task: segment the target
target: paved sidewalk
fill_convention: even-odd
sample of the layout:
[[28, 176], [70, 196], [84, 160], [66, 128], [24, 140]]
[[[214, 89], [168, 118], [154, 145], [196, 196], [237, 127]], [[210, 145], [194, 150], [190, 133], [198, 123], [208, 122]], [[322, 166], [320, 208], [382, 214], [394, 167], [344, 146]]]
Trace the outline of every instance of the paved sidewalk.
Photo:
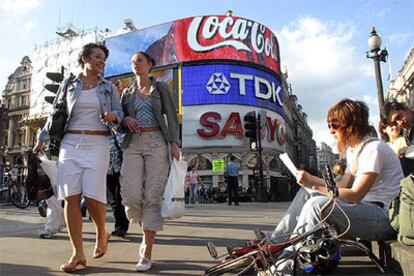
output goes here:
[[[288, 206], [288, 202], [269, 203], [240, 203], [239, 207], [222, 204], [210, 204], [190, 205], [187, 209], [187, 214], [182, 218], [166, 222], [164, 231], [159, 233], [153, 250], [154, 268], [149, 272], [139, 274], [146, 275], [202, 275], [204, 270], [214, 263], [206, 248], [207, 241], [213, 241], [218, 247], [219, 252], [223, 252], [225, 246], [231, 244], [241, 244], [243, 241], [254, 238], [253, 229], [257, 227], [263, 230], [271, 230], [277, 221], [279, 221]], [[66, 230], [49, 240], [39, 239], [37, 233], [42, 227], [44, 219], [39, 216], [35, 207], [30, 207], [24, 210], [2, 205], [0, 209], [0, 275], [65, 275], [58, 271], [59, 265], [67, 260], [70, 256], [71, 251]], [[87, 270], [78, 270], [77, 275], [124, 275], [137, 274], [134, 270], [137, 260], [139, 244], [141, 240], [141, 235], [137, 225], [131, 225], [129, 233], [125, 239], [117, 238], [111, 238], [107, 254], [101, 259], [93, 259], [92, 254], [95, 242], [93, 222], [84, 219], [84, 245], [87, 258]], [[344, 257], [340, 267], [335, 271], [335, 275], [377, 275], [378, 272], [372, 263], [364, 256]], [[108, 208], [107, 217], [107, 230], [112, 232], [114, 220], [111, 213]]]

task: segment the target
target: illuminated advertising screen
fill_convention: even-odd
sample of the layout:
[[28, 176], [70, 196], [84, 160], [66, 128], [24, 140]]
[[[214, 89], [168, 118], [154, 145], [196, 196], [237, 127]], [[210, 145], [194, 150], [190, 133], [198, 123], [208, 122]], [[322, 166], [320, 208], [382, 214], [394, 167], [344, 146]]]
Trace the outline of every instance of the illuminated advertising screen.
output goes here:
[[108, 38], [105, 40], [105, 44], [110, 53], [106, 62], [105, 73], [104, 71], [105, 77], [119, 76], [120, 75], [131, 73], [131, 59], [134, 53], [138, 51], [144, 51], [154, 58], [157, 67], [158, 66], [173, 64], [177, 63], [178, 61], [175, 54], [175, 47], [172, 34], [173, 30], [173, 22], [131, 32]]
[[110, 52], [106, 65], [105, 77], [117, 76], [130, 73], [131, 71], [130, 61], [133, 54], [138, 51], [144, 51], [154, 58], [157, 66], [162, 66], [194, 61], [211, 60], [228, 60], [249, 62], [263, 66], [273, 71], [276, 75], [280, 75], [280, 64], [278, 43], [275, 35], [266, 27], [256, 22], [243, 18], [228, 16], [200, 16], [187, 18], [107, 38], [105, 44]]
[[264, 110], [258, 107], [235, 105], [227, 105], [218, 104], [214, 105], [205, 105], [183, 106], [182, 137], [182, 145], [183, 149], [200, 149], [221, 147], [232, 148], [236, 147], [245, 148], [250, 148], [249, 139], [245, 137], [244, 122], [244, 116], [249, 112], [254, 111], [261, 114], [262, 120], [261, 126], [262, 126], [261, 136], [263, 148], [283, 152], [285, 151], [286, 131], [284, 119], [276, 112]]
[[182, 68], [182, 106], [222, 104], [251, 106], [266, 109], [277, 113], [283, 117], [283, 91], [280, 82], [274, 75], [267, 72], [250, 67], [244, 66], [224, 64], [217, 64], [213, 65], [206, 65], [188, 66]]
[[265, 66], [277, 74], [280, 75], [279, 49], [276, 37], [269, 29], [262, 25], [251, 20], [237, 17], [227, 16], [198, 16], [175, 21], [174, 24], [174, 36], [176, 47], [176, 54], [179, 61], [184, 62], [200, 60], [219, 59], [246, 61]]

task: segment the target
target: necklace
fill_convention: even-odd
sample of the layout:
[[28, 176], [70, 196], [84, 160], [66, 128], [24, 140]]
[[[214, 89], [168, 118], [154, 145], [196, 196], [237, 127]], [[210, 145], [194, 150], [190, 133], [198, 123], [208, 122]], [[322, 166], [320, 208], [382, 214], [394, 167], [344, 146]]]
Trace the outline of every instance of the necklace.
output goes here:
[[99, 79], [95, 79], [91, 81], [87, 81], [86, 78], [82, 78], [82, 83], [84, 88], [87, 90], [91, 89], [97, 86], [98, 80]]

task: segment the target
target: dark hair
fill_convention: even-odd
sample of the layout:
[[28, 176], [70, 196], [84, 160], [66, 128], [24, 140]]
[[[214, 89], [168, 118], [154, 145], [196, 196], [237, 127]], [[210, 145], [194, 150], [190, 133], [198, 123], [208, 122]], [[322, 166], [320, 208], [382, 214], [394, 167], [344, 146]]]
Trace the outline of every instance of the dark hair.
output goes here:
[[344, 175], [346, 167], [346, 165], [345, 164], [341, 162], [337, 162], [332, 168], [332, 172], [333, 172], [335, 176]]
[[379, 123], [379, 129], [380, 135], [382, 140], [386, 142], [390, 142], [388, 141], [390, 140], [388, 135], [385, 131], [386, 128], [388, 124], [386, 118], [381, 118], [380, 122]]
[[369, 126], [369, 130], [368, 134], [373, 137], [377, 137], [378, 139], [378, 134], [374, 126], [372, 125]]
[[381, 120], [389, 121], [388, 120], [388, 118], [390, 114], [392, 111], [407, 110], [408, 108], [405, 104], [395, 101], [391, 101], [393, 102], [388, 102], [384, 105], [383, 114], [381, 114]]
[[137, 51], [139, 52], [135, 52], [133, 56], [131, 57], [133, 57], [139, 54], [143, 55], [146, 59], [148, 63], [149, 62], [152, 63], [152, 67], [151, 68], [155, 66], [155, 64], [156, 64], [154, 59], [147, 53], [142, 51]]
[[91, 56], [93, 49], [98, 48], [102, 50], [105, 53], [106, 59], [109, 55], [109, 50], [103, 44], [91, 43], [87, 43], [89, 44], [85, 44], [81, 49], [79, 53], [78, 60], [79, 65], [83, 68], [84, 67], [84, 63], [83, 58], [86, 58]]
[[236, 160], [235, 156], [232, 155], [229, 157], [230, 161], [235, 161]]
[[366, 136], [370, 132], [369, 117], [369, 109], [367, 105], [363, 102], [349, 99], [343, 99], [330, 108], [327, 115], [327, 122], [329, 123], [336, 122], [342, 127], [344, 140], [342, 143], [338, 143], [338, 149], [341, 155], [344, 156], [347, 147], [355, 144], [359, 140]]

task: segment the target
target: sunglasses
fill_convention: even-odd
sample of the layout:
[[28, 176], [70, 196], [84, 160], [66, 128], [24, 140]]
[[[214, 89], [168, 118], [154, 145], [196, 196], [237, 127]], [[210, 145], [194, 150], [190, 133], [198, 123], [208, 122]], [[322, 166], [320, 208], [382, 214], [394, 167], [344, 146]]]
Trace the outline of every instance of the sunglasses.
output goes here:
[[335, 123], [336, 122], [332, 123], [328, 123], [328, 128], [331, 129], [337, 130], [337, 129], [341, 128], [340, 124], [339, 123]]

